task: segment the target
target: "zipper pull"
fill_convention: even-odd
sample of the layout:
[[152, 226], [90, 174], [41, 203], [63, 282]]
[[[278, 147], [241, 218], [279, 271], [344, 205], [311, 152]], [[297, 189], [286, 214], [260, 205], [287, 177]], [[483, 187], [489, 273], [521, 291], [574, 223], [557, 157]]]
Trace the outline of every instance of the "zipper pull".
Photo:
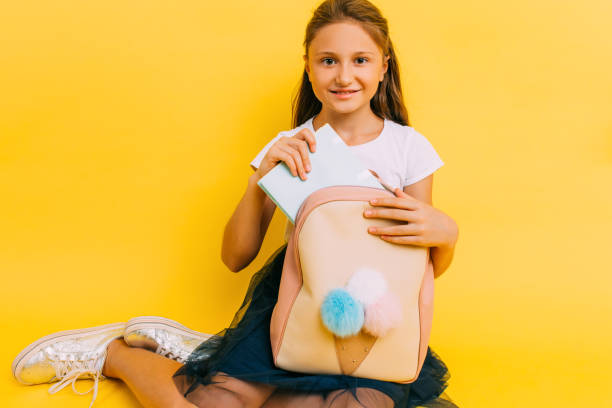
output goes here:
[[377, 178], [380, 183], [385, 189], [389, 191], [395, 195], [394, 190], [394, 189], [383, 181], [374, 170], [370, 169], [368, 170]]

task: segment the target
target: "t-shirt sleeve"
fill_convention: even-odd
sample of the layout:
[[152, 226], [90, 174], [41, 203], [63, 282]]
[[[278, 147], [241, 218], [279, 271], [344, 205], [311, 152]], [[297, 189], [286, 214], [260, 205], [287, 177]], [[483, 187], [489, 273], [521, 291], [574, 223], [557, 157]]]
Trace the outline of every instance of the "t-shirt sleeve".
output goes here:
[[250, 163], [251, 169], [256, 170], [259, 166], [262, 160], [266, 154], [269, 149], [271, 148], [274, 143], [282, 137], [285, 136], [286, 132], [282, 131], [265, 145], [264, 147], [256, 156]]
[[407, 156], [407, 169], [403, 181], [403, 186], [410, 185], [419, 181], [431, 174], [444, 164], [437, 152], [427, 138], [412, 128], [411, 129], [411, 136]]

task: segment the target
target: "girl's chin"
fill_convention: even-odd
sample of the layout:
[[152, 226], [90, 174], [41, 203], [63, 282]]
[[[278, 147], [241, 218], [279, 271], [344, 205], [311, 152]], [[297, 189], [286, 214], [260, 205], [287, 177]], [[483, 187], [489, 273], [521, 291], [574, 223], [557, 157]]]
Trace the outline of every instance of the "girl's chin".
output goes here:
[[333, 102], [328, 105], [330, 109], [339, 113], [344, 113], [342, 114], [350, 113], [352, 112], [361, 110], [363, 108], [364, 104], [354, 103], [356, 102], [350, 103], [346, 103], [342, 102], [342, 103]]

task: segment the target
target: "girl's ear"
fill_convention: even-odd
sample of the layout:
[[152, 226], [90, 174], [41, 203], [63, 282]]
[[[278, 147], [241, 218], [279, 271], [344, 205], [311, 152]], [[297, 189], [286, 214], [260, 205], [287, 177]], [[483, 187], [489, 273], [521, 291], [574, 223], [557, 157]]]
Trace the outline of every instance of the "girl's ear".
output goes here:
[[309, 70], [308, 61], [308, 57], [307, 55], [303, 55], [303, 58], [305, 62], [305, 69], [308, 74], [310, 73]]
[[388, 61], [390, 58], [390, 56], [386, 56], [384, 59], [383, 68], [383, 72], [382, 70], [380, 81], [382, 82], [384, 78], [384, 74], [387, 72], [388, 68]]

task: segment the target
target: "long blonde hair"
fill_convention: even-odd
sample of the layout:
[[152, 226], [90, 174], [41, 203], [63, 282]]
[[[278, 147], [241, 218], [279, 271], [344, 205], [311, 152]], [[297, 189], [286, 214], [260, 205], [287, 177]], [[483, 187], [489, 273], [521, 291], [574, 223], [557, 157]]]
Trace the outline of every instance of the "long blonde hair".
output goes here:
[[[329, 24], [345, 21], [357, 22], [373, 39], [383, 51], [383, 57], [390, 56], [387, 69], [383, 81], [379, 83], [378, 89], [370, 102], [371, 109], [378, 117], [389, 119], [403, 125], [409, 126], [408, 114], [403, 101], [399, 72], [399, 66], [391, 40], [388, 33], [387, 21], [381, 14], [378, 8], [367, 0], [325, 0], [315, 11], [306, 28], [306, 33], [303, 45], [307, 56], [309, 46], [318, 31], [323, 27]], [[322, 104], [315, 96], [305, 68], [304, 70], [299, 89], [292, 101], [292, 126], [297, 127], [308, 119], [321, 111]]]

